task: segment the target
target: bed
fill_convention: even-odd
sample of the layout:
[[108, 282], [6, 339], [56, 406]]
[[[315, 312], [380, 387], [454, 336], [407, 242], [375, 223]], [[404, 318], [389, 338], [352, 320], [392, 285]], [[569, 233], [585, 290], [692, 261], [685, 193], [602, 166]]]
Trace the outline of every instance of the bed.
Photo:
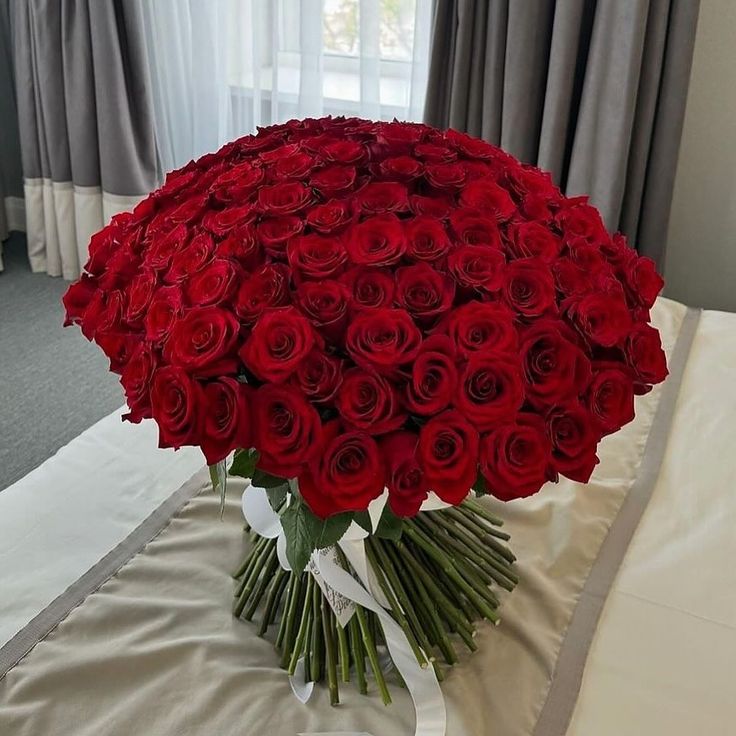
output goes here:
[[[697, 733], [730, 736], [736, 717], [732, 664], [736, 659], [736, 390], [736, 315], [691, 309], [661, 298], [652, 313], [670, 359], [671, 379], [637, 402], [637, 420], [602, 443], [600, 464], [587, 488], [565, 481], [529, 499], [493, 507], [506, 519], [523, 581], [504, 603], [501, 627], [481, 627], [478, 652], [464, 658], [443, 683], [450, 736], [676, 736]], [[394, 687], [394, 704], [387, 708], [344, 687], [340, 706], [331, 709], [321, 688], [305, 706], [296, 700], [268, 642], [256, 636], [254, 626], [229, 615], [233, 583], [229, 575], [245, 545], [239, 499], [246, 483], [231, 482], [223, 520], [198, 450], [158, 451], [154, 424], [131, 425], [120, 422], [121, 409], [84, 432], [33, 472], [0, 494], [0, 735], [49, 734], [268, 734], [275, 736], [321, 732], [369, 733], [378, 736], [414, 733], [413, 707], [406, 692]]]

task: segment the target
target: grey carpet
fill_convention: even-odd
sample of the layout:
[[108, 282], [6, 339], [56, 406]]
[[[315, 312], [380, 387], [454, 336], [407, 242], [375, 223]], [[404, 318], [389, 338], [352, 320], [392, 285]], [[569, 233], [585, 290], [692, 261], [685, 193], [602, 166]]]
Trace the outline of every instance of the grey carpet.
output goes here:
[[63, 309], [60, 300], [69, 283], [43, 274], [31, 274], [26, 255], [26, 244], [23, 234], [14, 233], [3, 245], [4, 272], [0, 272], [0, 491], [36, 467], [88, 427], [123, 404], [124, 398], [116, 376], [109, 373], [107, 360], [96, 346], [87, 342], [76, 327], [62, 329]]

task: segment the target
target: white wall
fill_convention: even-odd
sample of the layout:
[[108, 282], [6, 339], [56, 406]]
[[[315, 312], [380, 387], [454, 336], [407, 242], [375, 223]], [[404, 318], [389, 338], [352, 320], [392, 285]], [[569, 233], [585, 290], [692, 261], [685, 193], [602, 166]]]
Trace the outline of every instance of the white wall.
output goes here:
[[736, 311], [736, 0], [701, 0], [699, 17], [679, 161], [676, 175], [665, 267], [666, 295], [694, 306]]

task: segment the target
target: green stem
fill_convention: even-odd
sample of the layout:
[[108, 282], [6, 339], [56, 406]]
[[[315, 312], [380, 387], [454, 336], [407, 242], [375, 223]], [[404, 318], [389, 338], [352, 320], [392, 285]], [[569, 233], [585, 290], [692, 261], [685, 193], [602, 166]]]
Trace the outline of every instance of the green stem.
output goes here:
[[290, 599], [286, 617], [286, 625], [283, 640], [281, 667], [286, 668], [290, 662], [292, 649], [295, 635], [294, 626], [296, 614], [301, 598], [303, 573], [302, 574], [294, 574], [294, 586], [293, 593]]
[[309, 575], [308, 577], [305, 596], [305, 603], [302, 609], [301, 617], [295, 642], [291, 655], [288, 667], [289, 674], [293, 675], [305, 644], [305, 638], [309, 627], [311, 615], [311, 601], [312, 591], [315, 583], [313, 576]]
[[357, 620], [357, 616], [353, 615], [348, 624], [350, 636], [350, 643], [352, 651], [352, 656], [356, 671], [356, 676], [358, 683], [359, 692], [364, 695], [367, 694], [367, 682], [365, 674], [365, 657], [360, 628]]
[[350, 678], [350, 654], [348, 642], [348, 636], [346, 631], [339, 622], [336, 622], [336, 631], [338, 644], [339, 658], [341, 670], [341, 678], [343, 682], [349, 682]]
[[243, 615], [244, 620], [251, 620], [263, 596], [268, 585], [271, 581], [279, 564], [276, 553], [275, 545], [266, 559], [264, 566], [263, 573], [254, 589], [253, 593]]
[[321, 600], [323, 635], [325, 644], [326, 662], [326, 671], [330, 696], [330, 704], [333, 706], [339, 704], [339, 696], [335, 642], [333, 636], [333, 628], [332, 619], [334, 616], [325, 597], [320, 595]]
[[322, 649], [323, 645], [322, 632], [322, 615], [320, 601], [322, 595], [319, 586], [315, 585], [312, 591], [312, 628], [311, 643], [312, 655], [311, 670], [312, 678], [315, 682], [322, 680]]
[[356, 606], [356, 614], [364, 645], [372, 671], [381, 695], [384, 705], [389, 705], [392, 701], [381, 669], [378, 660], [377, 652], [374, 640], [369, 628], [365, 612], [362, 606]]

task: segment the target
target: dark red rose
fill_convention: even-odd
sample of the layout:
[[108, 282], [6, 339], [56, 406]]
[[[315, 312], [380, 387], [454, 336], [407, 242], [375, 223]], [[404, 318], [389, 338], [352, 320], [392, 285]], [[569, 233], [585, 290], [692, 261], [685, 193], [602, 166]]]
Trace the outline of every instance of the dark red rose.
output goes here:
[[129, 283], [139, 270], [141, 259], [133, 250], [129, 236], [125, 236], [118, 248], [111, 254], [104, 271], [98, 278], [98, 286], [105, 291], [123, 288]]
[[164, 282], [168, 284], [180, 283], [200, 270], [211, 261], [214, 253], [214, 242], [211, 235], [206, 232], [200, 232], [191, 238], [187, 246], [173, 255], [170, 266], [164, 277]]
[[593, 378], [590, 384], [587, 396], [587, 403], [589, 411], [596, 420], [606, 435], [616, 431], [634, 419], [634, 384], [630, 373], [615, 362], [609, 363], [599, 363], [594, 366]]
[[457, 392], [458, 386], [458, 373], [455, 360], [455, 345], [447, 336], [438, 334], [428, 338], [423, 342], [419, 353], [411, 366], [411, 373], [406, 387], [405, 402], [411, 412], [423, 416], [434, 416], [450, 406]]
[[143, 266], [156, 270], [163, 270], [167, 269], [174, 254], [182, 250], [188, 237], [188, 232], [187, 227], [183, 224], [179, 224], [164, 235], [156, 235], [144, 256], [143, 261]]
[[448, 257], [448, 268], [455, 279], [462, 287], [490, 292], [498, 291], [503, 284], [505, 259], [501, 251], [484, 245], [463, 245], [452, 252]]
[[508, 264], [503, 275], [503, 286], [504, 296], [508, 304], [517, 312], [525, 317], [538, 317], [546, 313], [556, 312], [555, 291], [555, 286], [553, 278], [548, 266], [538, 258], [525, 258], [513, 261]]
[[228, 310], [213, 306], [189, 308], [173, 325], [164, 346], [164, 358], [173, 365], [178, 365], [200, 376], [214, 375], [218, 372], [234, 373], [237, 367], [234, 349], [238, 335], [239, 325], [235, 315]]
[[429, 490], [417, 457], [418, 435], [407, 431], [399, 431], [387, 435], [380, 440], [379, 447], [385, 461], [387, 474], [386, 485], [389, 493], [388, 504], [392, 512], [399, 517], [412, 517], [418, 513], [422, 503], [427, 497]]
[[629, 264], [637, 258], [636, 250], [629, 246], [625, 235], [616, 232], [609, 241], [607, 240], [601, 242], [600, 247], [601, 252], [613, 267], [623, 269]]
[[482, 440], [480, 451], [480, 466], [490, 493], [497, 498], [504, 501], [527, 497], [539, 491], [543, 484], [555, 476], [551, 471], [551, 443], [545, 432], [544, 420], [536, 414], [520, 413], [513, 422], [504, 425], [493, 431]]
[[232, 378], [225, 377], [207, 384], [204, 389], [204, 396], [206, 408], [201, 446], [208, 465], [213, 465], [224, 459], [236, 448], [247, 448], [252, 446], [252, 437], [250, 415], [250, 408], [253, 392], [252, 388]]
[[145, 343], [139, 343], [131, 355], [129, 360], [122, 370], [120, 381], [124, 390], [129, 411], [122, 417], [133, 423], [139, 423], [142, 419], [151, 417], [150, 389], [153, 373], [156, 366], [156, 360], [152, 351]]
[[343, 365], [344, 361], [328, 354], [319, 349], [313, 349], [298, 366], [292, 378], [293, 382], [310, 402], [319, 403], [327, 403], [332, 401], [343, 380]]
[[165, 219], [172, 223], [179, 224], [188, 224], [200, 219], [207, 207], [209, 199], [208, 194], [198, 193], [190, 198], [183, 201], [176, 207], [165, 215]]
[[331, 422], [324, 427], [325, 440], [320, 459], [299, 476], [300, 492], [312, 511], [321, 519], [346, 511], [362, 511], [383, 492], [385, 485], [385, 467], [376, 442], [369, 434], [360, 431], [340, 432], [339, 422]]
[[398, 392], [385, 378], [372, 371], [366, 371], [360, 368], [353, 368], [345, 372], [342, 383], [337, 393], [336, 406], [346, 424], [356, 429], [364, 430], [373, 435], [384, 434], [398, 429], [408, 417], [401, 407]]
[[393, 304], [395, 289], [395, 282], [391, 273], [383, 269], [373, 268], [355, 267], [343, 275], [341, 279], [351, 290], [353, 297], [354, 305], [362, 308], [389, 307]]
[[351, 299], [351, 293], [347, 286], [339, 282], [333, 281], [301, 283], [297, 293], [297, 302], [300, 309], [320, 332], [333, 343], [341, 340], [347, 325], [348, 309]]
[[400, 368], [413, 360], [418, 354], [422, 338], [421, 333], [405, 310], [399, 309], [377, 308], [363, 311], [356, 316], [348, 327], [346, 335], [346, 349], [356, 364], [368, 370], [375, 370], [384, 375], [392, 375], [398, 372]]
[[552, 267], [553, 276], [555, 281], [556, 288], [566, 297], [579, 296], [592, 290], [593, 284], [587, 272], [579, 266], [570, 258], [564, 257], [556, 260]]
[[477, 210], [469, 208], [460, 208], [453, 211], [450, 215], [450, 223], [457, 239], [461, 243], [469, 245], [483, 245], [501, 250], [501, 239], [496, 221]]
[[380, 170], [382, 174], [388, 178], [399, 181], [408, 182], [421, 176], [424, 168], [423, 163], [410, 156], [405, 155], [386, 159], [380, 163]]
[[229, 259], [236, 262], [246, 271], [251, 272], [262, 266], [265, 260], [265, 254], [256, 237], [256, 228], [252, 225], [245, 225], [232, 230], [227, 237], [218, 244], [217, 253], [219, 257]]
[[95, 341], [110, 362], [110, 372], [120, 375], [128, 364], [133, 354], [141, 341], [139, 336], [129, 332], [119, 331], [109, 331], [107, 332], [98, 332], [95, 336]]
[[124, 320], [130, 325], [139, 325], [145, 317], [148, 307], [159, 285], [157, 274], [152, 270], [148, 269], [140, 272], [131, 282], [126, 292], [125, 306], [123, 316]]
[[274, 180], [280, 181], [294, 179], [301, 179], [306, 177], [311, 173], [315, 160], [312, 156], [304, 152], [296, 152], [292, 154], [281, 158], [276, 162], [271, 171], [271, 175]]
[[471, 158], [486, 159], [490, 159], [499, 149], [484, 141], [464, 133], [451, 129], [446, 132], [447, 142], [453, 146], [464, 155]]
[[366, 150], [363, 144], [352, 140], [338, 140], [319, 148], [326, 159], [335, 163], [346, 164], [357, 164], [362, 163], [366, 156]]
[[471, 353], [477, 351], [487, 351], [495, 353], [516, 353], [518, 341], [517, 331], [513, 319], [513, 312], [503, 303], [471, 301], [454, 309], [443, 323], [453, 344], [462, 357], [466, 357]]
[[558, 213], [555, 219], [562, 232], [564, 242], [568, 244], [577, 241], [582, 241], [592, 244], [599, 244], [610, 240], [598, 210], [586, 203], [586, 197], [581, 198], [569, 199]]
[[623, 297], [611, 293], [595, 292], [572, 300], [567, 306], [568, 315], [573, 322], [588, 339], [595, 344], [606, 347], [610, 347], [620, 343], [629, 332], [631, 325], [631, 317]]
[[624, 269], [626, 284], [637, 303], [646, 308], [651, 308], [664, 285], [662, 277], [657, 273], [654, 261], [646, 257], [639, 257], [630, 261]]
[[406, 238], [402, 222], [393, 214], [385, 214], [371, 217], [356, 225], [352, 230], [352, 236], [345, 242], [349, 256], [353, 263], [363, 265], [386, 266], [398, 262], [406, 249]]
[[290, 306], [270, 310], [261, 315], [254, 326], [250, 336], [241, 350], [240, 355], [247, 368], [261, 380], [276, 383], [283, 383], [291, 375], [315, 344], [316, 339], [314, 329], [309, 322], [298, 310]]
[[310, 210], [306, 217], [306, 223], [316, 231], [324, 235], [328, 235], [336, 232], [340, 230], [352, 220], [353, 216], [351, 207], [348, 202], [334, 199], [326, 203], [316, 206]]
[[175, 366], [163, 366], [155, 371], [151, 384], [150, 397], [152, 415], [159, 428], [159, 447], [171, 447], [178, 448], [184, 445], [197, 443], [201, 437], [201, 427], [203, 422], [202, 409], [204, 405], [204, 395], [202, 386], [190, 377], [183, 368]]
[[316, 409], [308, 403], [295, 387], [288, 385], [263, 384], [255, 393], [252, 408], [252, 423], [254, 444], [260, 455], [258, 466], [261, 470], [282, 478], [292, 478], [300, 474], [307, 464], [321, 455], [322, 437], [322, 426]]
[[174, 322], [183, 313], [183, 296], [181, 290], [178, 286], [160, 287], [156, 292], [151, 301], [144, 319], [146, 339], [155, 344], [159, 344], [167, 337]]
[[353, 189], [356, 182], [356, 171], [354, 167], [337, 165], [324, 168], [312, 174], [309, 185], [321, 193], [323, 197], [333, 197], [341, 194]]
[[191, 305], [200, 306], [219, 304], [230, 300], [242, 279], [242, 272], [234, 262], [226, 258], [216, 258], [201, 270], [190, 277], [185, 285], [186, 297]]
[[637, 380], [644, 384], [656, 384], [662, 382], [668, 374], [666, 357], [663, 350], [659, 333], [656, 329], [647, 324], [636, 324], [629, 333], [625, 342], [625, 352], [627, 363], [634, 371]]
[[311, 203], [313, 196], [312, 192], [309, 188], [298, 182], [285, 182], [269, 186], [261, 187], [258, 191], [258, 203], [261, 210], [270, 216], [290, 215], [296, 213]]
[[415, 144], [421, 141], [425, 130], [424, 126], [416, 124], [395, 121], [381, 126], [377, 133], [378, 142], [382, 144], [394, 155], [403, 152], [407, 152], [411, 150]]
[[550, 264], [554, 262], [558, 256], [562, 245], [558, 237], [551, 232], [548, 228], [537, 222], [523, 222], [512, 226], [509, 247], [514, 256], [518, 258], [536, 257], [545, 263]]
[[439, 219], [445, 219], [449, 216], [452, 204], [448, 198], [435, 196], [431, 197], [413, 194], [409, 198], [409, 205], [412, 212], [416, 215], [424, 215]]
[[242, 201], [252, 194], [263, 181], [265, 176], [264, 171], [261, 167], [255, 167], [248, 163], [244, 163], [230, 168], [215, 179], [211, 186], [214, 198], [223, 203], [228, 203]]
[[275, 165], [282, 161], [291, 157], [299, 152], [300, 148], [298, 143], [285, 143], [269, 150], [266, 150], [261, 153], [258, 158], [263, 164], [270, 165]]
[[457, 153], [446, 146], [432, 143], [420, 143], [415, 146], [413, 152], [416, 157], [423, 160], [432, 162], [443, 163], [451, 162], [457, 158]]
[[62, 299], [63, 305], [65, 309], [65, 316], [64, 327], [81, 322], [84, 312], [91, 301], [97, 289], [97, 280], [84, 272], [78, 281], [72, 284], [65, 293]]
[[426, 215], [420, 215], [407, 222], [405, 231], [406, 239], [406, 254], [412, 260], [431, 263], [443, 258], [448, 252], [451, 246], [449, 238], [440, 220]]
[[221, 238], [225, 236], [232, 230], [237, 227], [250, 223], [255, 219], [257, 212], [254, 206], [250, 204], [230, 207], [220, 211], [211, 211], [206, 214], [202, 221], [202, 225], [214, 235]]
[[425, 178], [430, 185], [440, 190], [454, 190], [458, 189], [465, 183], [466, 177], [466, 169], [464, 165], [460, 163], [449, 162], [451, 163], [436, 163], [428, 164], [425, 168]]
[[445, 502], [454, 505], [460, 504], [469, 492], [476, 479], [479, 447], [479, 437], [477, 431], [458, 411], [448, 410], [431, 419], [421, 428], [417, 453], [427, 486], [432, 490]]
[[124, 298], [122, 292], [117, 289], [106, 293], [102, 290], [97, 290], [84, 312], [81, 323], [82, 332], [88, 340], [95, 338], [99, 333], [103, 333], [120, 331], [124, 307]]
[[577, 401], [555, 408], [547, 415], [547, 432], [553, 446], [553, 467], [557, 472], [574, 481], [582, 483], [588, 482], [595, 466], [599, 461], [595, 451], [600, 437], [596, 431], [590, 413]]
[[457, 409], [482, 432], [488, 431], [512, 419], [520, 408], [524, 399], [524, 392], [520, 367], [517, 361], [505, 355], [484, 352], [471, 352], [460, 375], [460, 379], [454, 403]]
[[527, 399], [537, 406], [543, 407], [566, 402], [582, 394], [588, 385], [591, 377], [591, 367], [590, 362], [583, 352], [574, 342], [575, 336], [562, 321], [554, 319], [541, 319], [523, 333], [521, 340], [520, 351], [525, 388]]
[[263, 267], [244, 281], [240, 286], [235, 303], [235, 311], [245, 325], [252, 325], [267, 308], [286, 306], [289, 302], [289, 275], [287, 266], [279, 264], [272, 264]]
[[426, 328], [434, 324], [441, 315], [451, 309], [455, 293], [455, 284], [451, 277], [441, 273], [425, 263], [421, 263], [399, 268], [396, 271], [396, 300], [399, 305], [408, 311], [419, 325]]
[[337, 236], [325, 236], [317, 234], [311, 234], [292, 238], [287, 247], [288, 260], [293, 272], [306, 279], [325, 279], [339, 274], [347, 261], [347, 253], [343, 241]]
[[257, 238], [269, 254], [276, 258], [285, 259], [288, 241], [302, 232], [304, 227], [304, 221], [298, 216], [285, 216], [283, 217], [264, 219], [256, 225], [256, 234]]
[[516, 206], [506, 190], [493, 182], [483, 179], [479, 179], [470, 182], [462, 191], [460, 198], [460, 203], [465, 206], [479, 209], [489, 214], [499, 222], [509, 220], [516, 210]]
[[398, 182], [371, 182], [362, 187], [355, 195], [356, 204], [365, 215], [376, 215], [394, 212], [406, 211], [408, 207], [408, 193], [405, 185]]

